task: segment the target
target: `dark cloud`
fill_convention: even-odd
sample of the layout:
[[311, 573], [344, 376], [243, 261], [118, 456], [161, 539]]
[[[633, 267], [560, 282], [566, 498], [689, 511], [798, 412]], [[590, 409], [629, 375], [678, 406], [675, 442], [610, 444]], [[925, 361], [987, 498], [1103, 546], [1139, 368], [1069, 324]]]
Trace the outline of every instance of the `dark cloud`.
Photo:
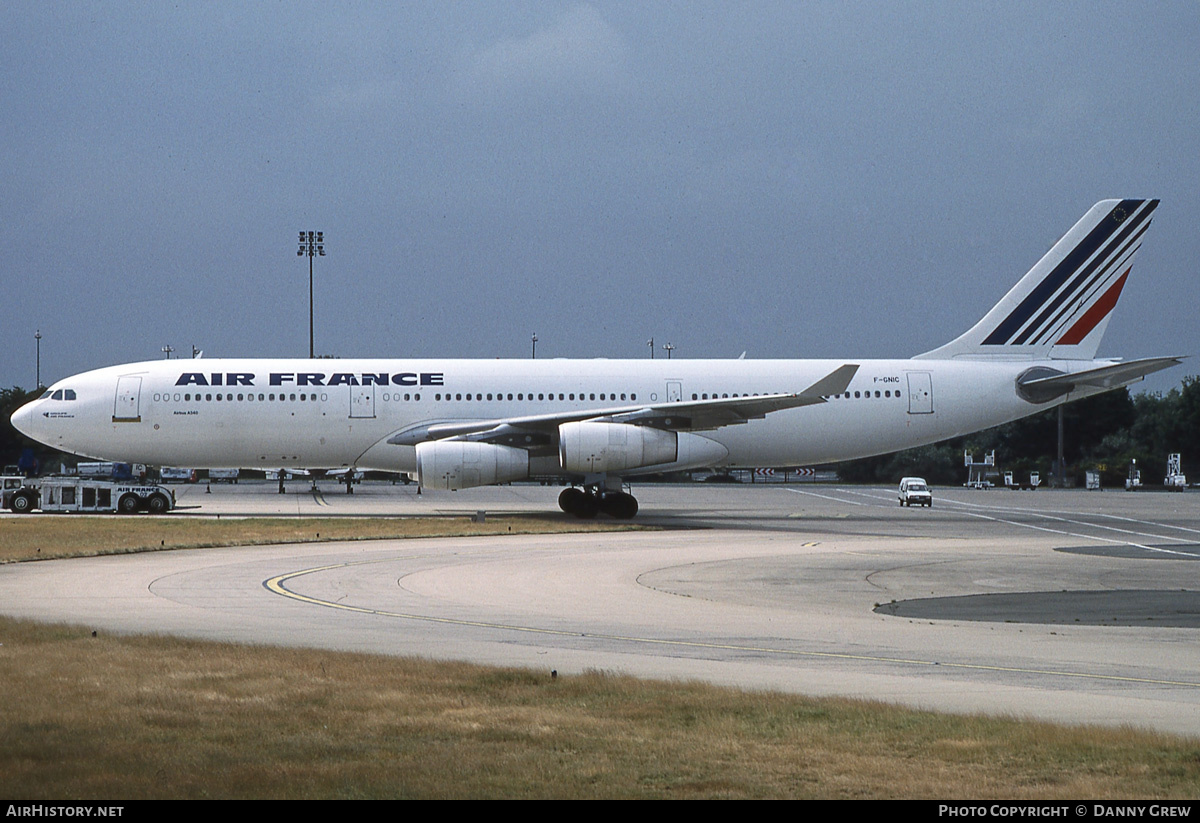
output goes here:
[[[33, 383], [34, 330], [43, 331], [43, 373], [49, 379], [115, 362], [155, 358], [164, 344], [220, 355], [301, 355], [307, 352], [307, 267], [292, 247], [297, 229], [324, 229], [330, 254], [317, 262], [317, 348], [338, 355], [524, 357], [534, 330], [546, 356], [643, 357], [651, 335], [685, 357], [905, 356], [935, 347], [970, 326], [1093, 202], [1106, 197], [1160, 197], [1163, 201], [1100, 353], [1110, 355], [1187, 354], [1197, 338], [1194, 216], [1200, 213], [1196, 143], [1200, 81], [1195, 4], [1162, 2], [1133, 14], [1122, 4], [505, 3], [454, 4], [19, 4], [8, 8], [6, 48], [0, 54], [2, 291], [0, 385]], [[1173, 386], [1187, 368], [1163, 374], [1152, 387]]]

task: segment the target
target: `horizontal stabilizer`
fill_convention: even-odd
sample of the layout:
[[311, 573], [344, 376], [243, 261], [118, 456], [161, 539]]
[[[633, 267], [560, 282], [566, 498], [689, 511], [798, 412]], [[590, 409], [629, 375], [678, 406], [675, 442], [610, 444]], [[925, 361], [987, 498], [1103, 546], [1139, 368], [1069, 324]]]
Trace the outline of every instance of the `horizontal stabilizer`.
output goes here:
[[1046, 402], [1083, 387], [1107, 390], [1131, 384], [1152, 373], [1180, 364], [1182, 357], [1159, 357], [1117, 362], [1107, 365], [1071, 373], [1064, 373], [1045, 367], [1032, 368], [1017, 379], [1017, 387], [1022, 396], [1034, 402]]

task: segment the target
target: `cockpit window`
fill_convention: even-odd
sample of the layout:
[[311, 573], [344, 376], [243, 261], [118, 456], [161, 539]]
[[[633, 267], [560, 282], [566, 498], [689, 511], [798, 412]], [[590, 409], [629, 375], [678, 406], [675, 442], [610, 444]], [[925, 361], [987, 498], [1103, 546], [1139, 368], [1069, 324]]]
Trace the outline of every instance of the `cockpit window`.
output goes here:
[[54, 392], [51, 399], [59, 400], [63, 400], [63, 390], [59, 389]]
[[39, 399], [45, 399], [50, 398], [52, 394], [51, 390], [47, 389], [44, 393]]
[[64, 400], [76, 400], [76, 394], [75, 390], [67, 389], [64, 392]]
[[47, 396], [51, 399], [72, 401], [77, 399], [75, 390], [67, 389], [59, 389], [52, 392], [48, 391], [43, 397], [44, 400]]

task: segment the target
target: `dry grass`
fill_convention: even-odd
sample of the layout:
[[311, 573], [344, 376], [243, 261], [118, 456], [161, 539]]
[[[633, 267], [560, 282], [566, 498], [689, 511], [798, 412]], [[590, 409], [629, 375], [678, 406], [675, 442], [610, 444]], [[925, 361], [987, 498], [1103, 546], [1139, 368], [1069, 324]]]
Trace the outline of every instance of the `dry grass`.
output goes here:
[[0, 563], [169, 549], [373, 539], [628, 530], [640, 527], [613, 521], [582, 521], [557, 514], [491, 516], [479, 524], [468, 517], [358, 518], [227, 518], [135, 517], [72, 515], [30, 515], [0, 518]]
[[163, 638], [90, 635], [85, 629], [0, 620], [0, 796], [18, 799], [494, 797], [719, 798], [1195, 798], [1200, 792], [1200, 743], [1140, 732], [1066, 728], [1040, 723], [931, 714], [858, 702], [742, 692], [697, 684], [655, 683], [597, 673], [576, 677], [349, 654], [214, 644]]

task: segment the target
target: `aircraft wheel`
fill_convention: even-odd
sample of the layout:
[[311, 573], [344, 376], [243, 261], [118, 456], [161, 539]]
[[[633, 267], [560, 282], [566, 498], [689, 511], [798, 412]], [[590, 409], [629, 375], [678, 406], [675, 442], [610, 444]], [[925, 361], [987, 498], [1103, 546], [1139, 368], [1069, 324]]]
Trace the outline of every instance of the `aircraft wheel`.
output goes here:
[[632, 495], [622, 492], [617, 492], [604, 495], [600, 502], [600, 508], [607, 514], [616, 519], [631, 519], [637, 514], [638, 506], [636, 499]]
[[118, 502], [118, 511], [123, 514], [132, 514], [137, 512], [141, 505], [141, 499], [136, 495], [131, 493], [122, 496]]
[[574, 514], [577, 509], [581, 504], [581, 500], [587, 496], [584, 492], [579, 489], [574, 487], [570, 487], [561, 492], [558, 499], [558, 503], [563, 512]]
[[161, 494], [153, 494], [147, 502], [147, 510], [153, 514], [160, 514], [166, 512], [169, 507], [169, 501]]

